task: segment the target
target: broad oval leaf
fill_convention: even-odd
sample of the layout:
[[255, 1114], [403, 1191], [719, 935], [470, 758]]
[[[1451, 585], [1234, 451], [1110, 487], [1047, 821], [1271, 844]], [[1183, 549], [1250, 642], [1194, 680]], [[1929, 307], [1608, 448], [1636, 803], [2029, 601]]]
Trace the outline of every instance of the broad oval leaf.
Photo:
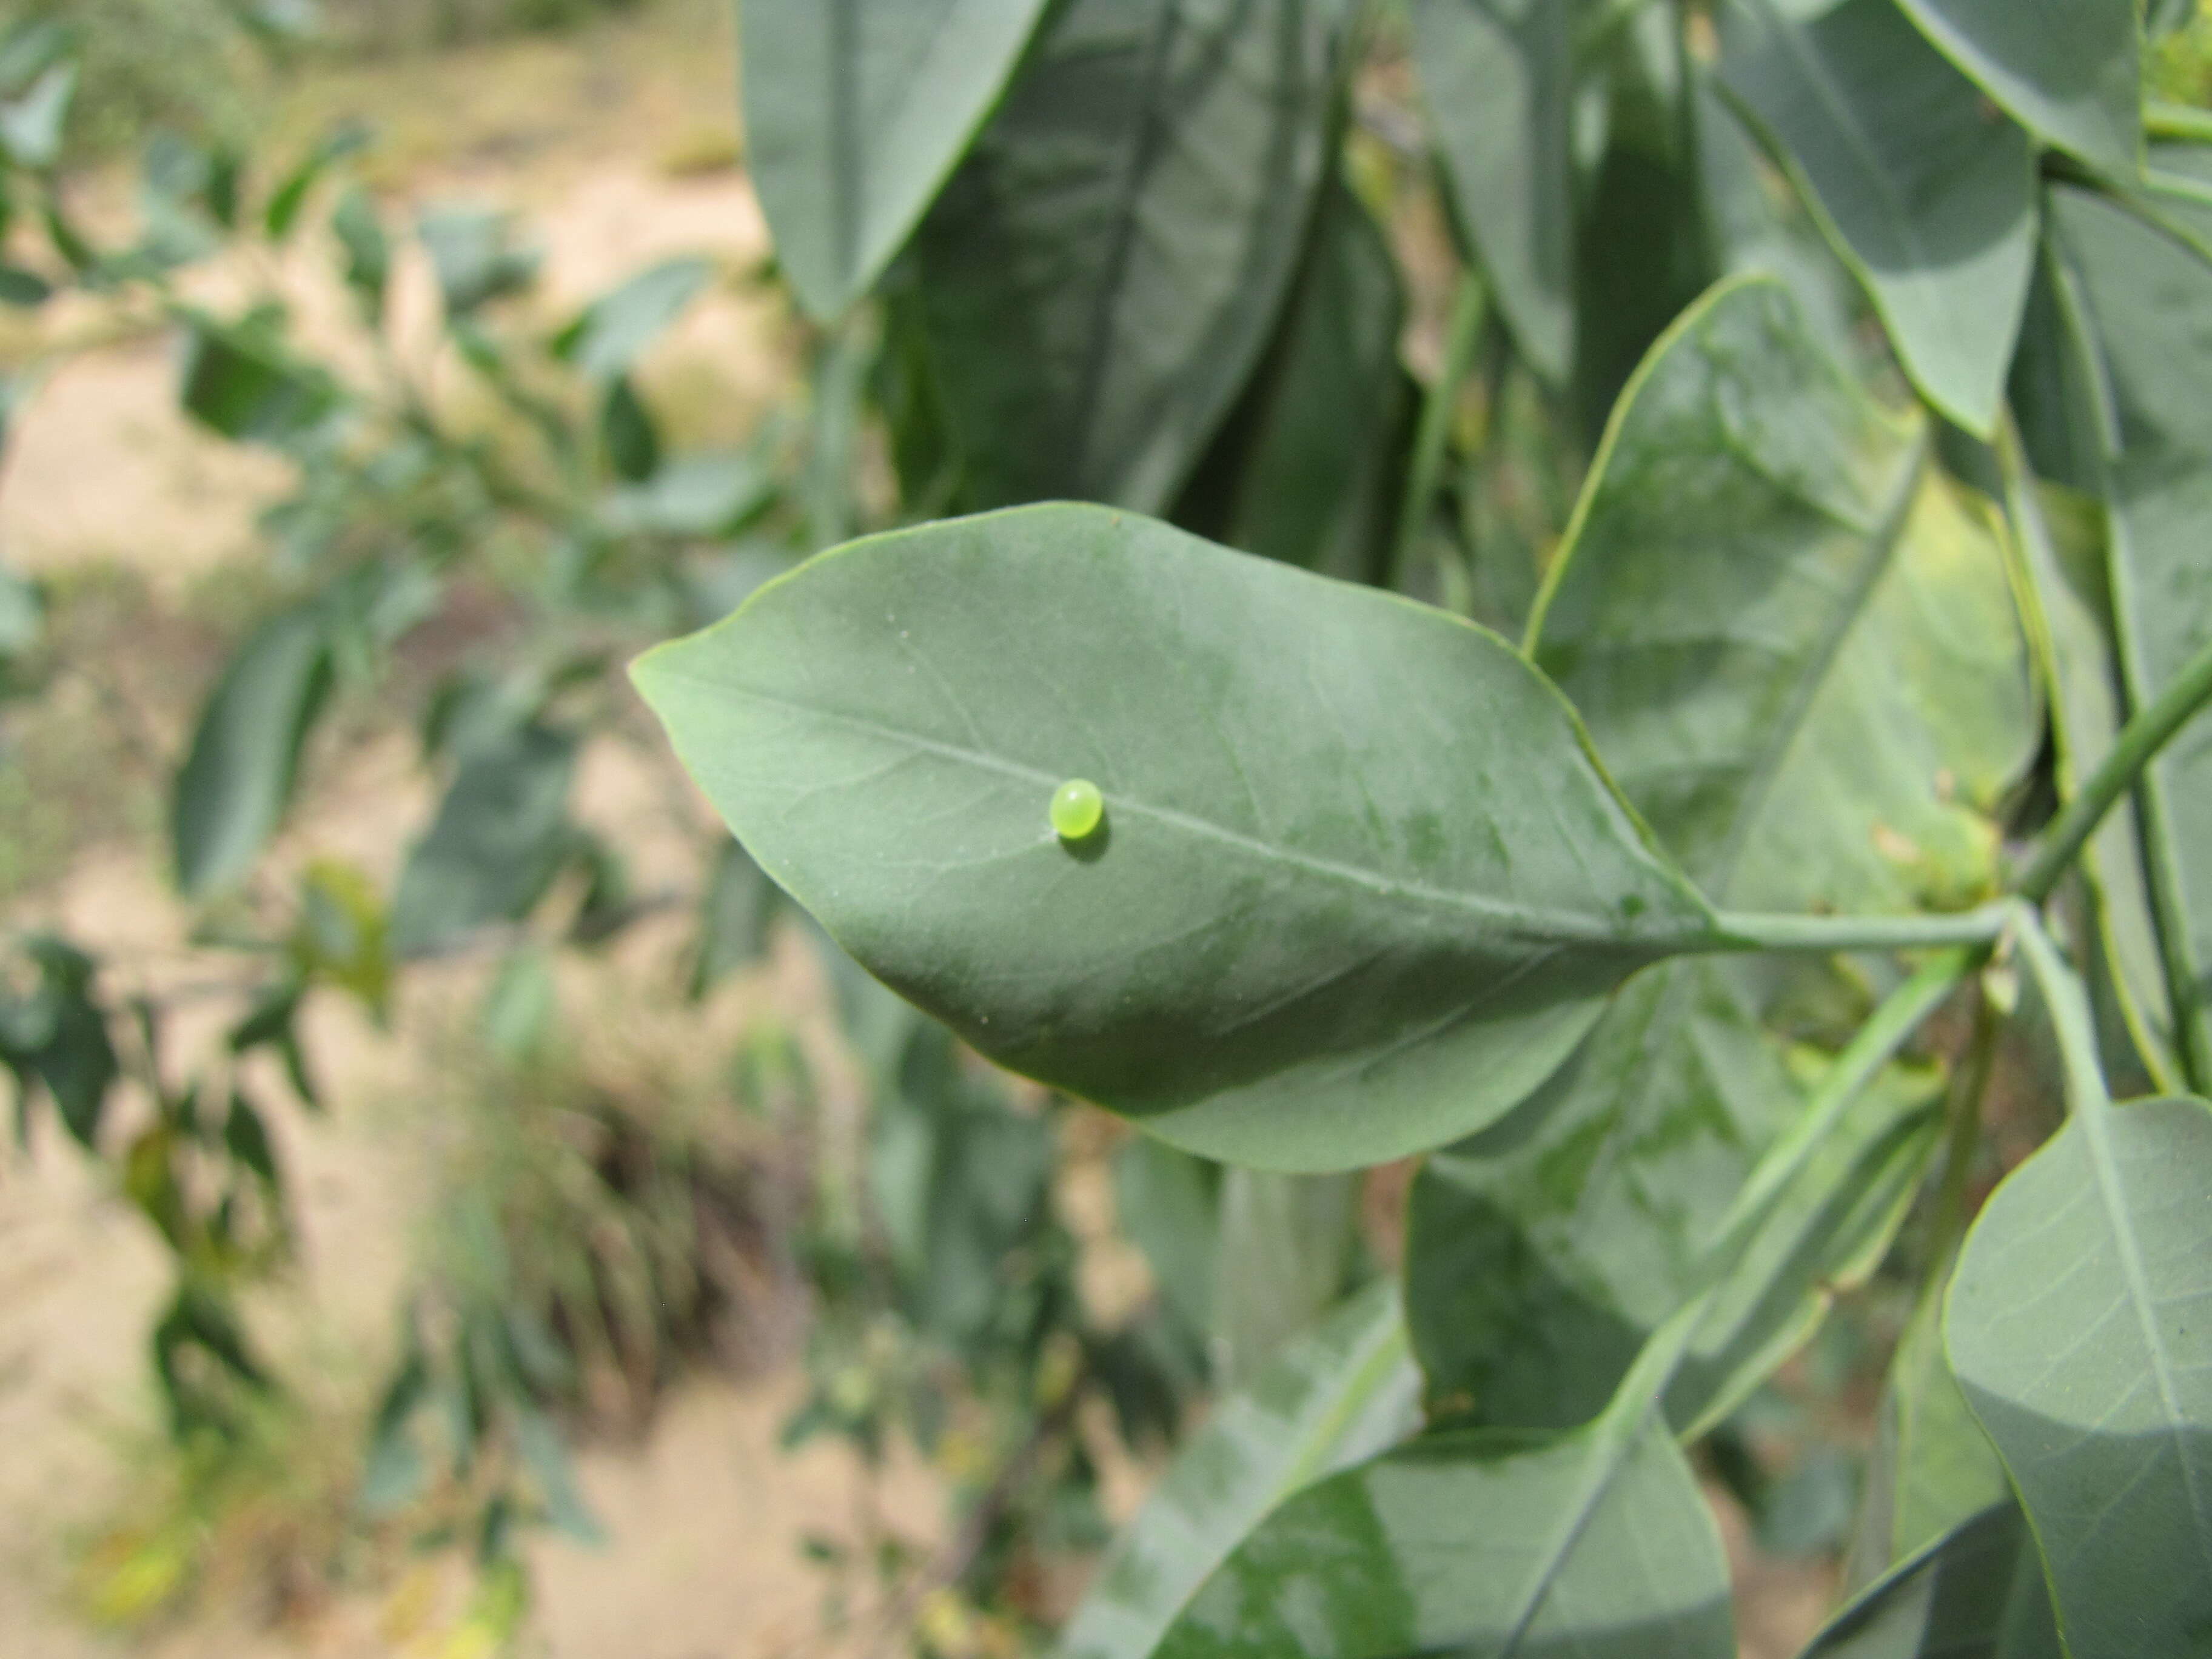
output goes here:
[[1898, 0], [1903, 9], [1935, 46], [2032, 132], [2127, 181], [2140, 169], [2142, 143], [2140, 44], [2135, 0], [2066, 0], [2061, 4], [2024, 3], [2022, 0]]
[[1575, 204], [1572, 148], [1574, 6], [1554, 0], [1413, 0], [1410, 13], [1414, 62], [1461, 225], [1473, 243], [1524, 357], [1556, 386], [1566, 380], [1573, 355]]
[[2025, 132], [1985, 106], [1980, 91], [1915, 31], [1890, 0], [1847, 0], [1802, 21], [1773, 0], [1727, 0], [1723, 83], [1763, 130], [1842, 257], [1865, 286], [1906, 371], [1929, 402], [1960, 426], [1985, 437], [1992, 434], [2032, 274], [2037, 219], [2033, 149]]
[[2118, 1107], [2092, 1102], [1996, 1190], [1970, 1233], [1950, 1291], [1945, 1323], [1948, 1353], [1966, 1396], [2003, 1459], [2043, 1549], [2069, 1653], [2075, 1659], [2203, 1654], [2212, 1643], [2212, 1109], [2196, 1098], [2171, 1097]]
[[2008, 1496], [1964, 1521], [1857, 1597], [1806, 1648], [1801, 1659], [2063, 1659], [2034, 1539], [2017, 1504]]
[[1244, 1389], [1224, 1399], [1203, 1429], [1183, 1445], [1152, 1495], [1126, 1528], [1056, 1644], [1056, 1659], [1141, 1659], [1151, 1653], [1194, 1590], [1278, 1503], [1293, 1492], [1402, 1440], [1418, 1427], [1418, 1375], [1407, 1355], [1404, 1326], [1393, 1286], [1379, 1283], [1352, 1298], [1279, 1353]]
[[474, 927], [521, 916], [543, 896], [572, 845], [566, 805], [578, 746], [573, 733], [525, 723], [482, 740], [466, 750], [428, 830], [410, 851], [393, 897], [391, 923], [392, 948], [400, 955], [418, 955], [441, 947]]
[[793, 5], [781, 0], [747, 0], [741, 9], [741, 86], [749, 170], [775, 239], [778, 258], [805, 307], [819, 321], [832, 322], [867, 291], [906, 240], [1001, 92], [1046, 6], [1043, 0], [838, 0]]
[[188, 895], [201, 895], [246, 874], [289, 803], [301, 744], [331, 684], [331, 663], [324, 617], [317, 607], [286, 612], [264, 624], [240, 647], [202, 711], [189, 754], [174, 782], [171, 824], [174, 869], [179, 887]]
[[1173, 497], [1240, 390], [1269, 335], [1292, 274], [1327, 164], [1343, 0], [1072, 0], [1046, 24], [1007, 98], [924, 222], [918, 236], [921, 311], [974, 506], [994, 506], [1066, 495], [1159, 512]]
[[[2136, 708], [2151, 700], [2212, 632], [2212, 586], [2204, 556], [2204, 526], [2212, 510], [2212, 422], [2203, 388], [2212, 370], [2212, 271], [2188, 248], [2098, 196], [2062, 187], [2051, 192], [2051, 243], [2064, 293], [2077, 302], [2106, 420], [2105, 489], [2112, 617], [2126, 701]], [[2212, 843], [2195, 830], [2212, 806], [2212, 724], [2200, 716], [2151, 763], [2136, 789], [2142, 861], [2163, 949], [2174, 1048], [2186, 1079], [2200, 1091], [2212, 1079]], [[2100, 873], [2124, 875], [2124, 863], [2100, 864]]]
[[[1976, 898], [1995, 883], [1998, 837], [1984, 812], [2033, 756], [2038, 734], [2026, 654], [1994, 526], [1921, 465], [1911, 431], [1888, 422], [1826, 356], [1778, 281], [1724, 283], [1683, 318], [1646, 361], [1617, 410], [1532, 629], [1532, 653], [1577, 703], [1626, 794], [1705, 890], [1743, 908], [1882, 910]], [[1702, 959], [1660, 965], [1623, 990], [1573, 1060], [1512, 1117], [1431, 1162], [1415, 1182], [1410, 1218], [1408, 1316], [1437, 1395], [1490, 1422], [1558, 1427], [1585, 1419], [1602, 1404], [1644, 1336], [1692, 1293], [1711, 1229], [1766, 1146], [1798, 1114], [1805, 1064], [1764, 1033], [1762, 967]], [[1866, 1096], [1761, 1240], [1668, 1395], [1670, 1414], [1685, 1425], [1727, 1403], [1808, 1333], [1828, 1293], [1881, 1249], [1930, 1150], [1929, 1078], [1896, 1069]]]
[[[1496, 1119], [1556, 1067], [1630, 972], [1664, 955], [1717, 944], [1711, 908], [1651, 847], [1595, 763], [1565, 701], [1502, 640], [1437, 611], [1218, 548], [1160, 524], [1093, 507], [1053, 505], [947, 522], [852, 543], [769, 585], [716, 628], [648, 653], [633, 672], [684, 762], [759, 862], [873, 972], [1001, 1063], [1125, 1113], [1188, 1149], [1268, 1169], [1316, 1170], [1356, 1167], [1439, 1144]], [[1052, 834], [1047, 800], [1068, 776], [1095, 780], [1106, 799], [1103, 829], [1075, 847]]]
[[1735, 1652], [1727, 1565], [1714, 1525], [1681, 1451], [1655, 1417], [1617, 1454], [1604, 1449], [1604, 1431], [1596, 1426], [1547, 1440], [1486, 1431], [1430, 1435], [1308, 1488], [1276, 1510], [1206, 1583], [1158, 1650], [1163, 1659], [1395, 1659], [1395, 1656], [1448, 1653], [1460, 1659], [1717, 1659]]

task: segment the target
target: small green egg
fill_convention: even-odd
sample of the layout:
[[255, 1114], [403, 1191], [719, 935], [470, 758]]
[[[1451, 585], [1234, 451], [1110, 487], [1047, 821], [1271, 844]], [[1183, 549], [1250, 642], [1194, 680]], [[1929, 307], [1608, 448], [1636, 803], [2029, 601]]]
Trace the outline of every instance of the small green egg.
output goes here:
[[1078, 778], [1063, 782], [1054, 792], [1050, 801], [1048, 815], [1053, 831], [1065, 842], [1081, 842], [1096, 832], [1103, 819], [1104, 800], [1097, 785], [1088, 780]]

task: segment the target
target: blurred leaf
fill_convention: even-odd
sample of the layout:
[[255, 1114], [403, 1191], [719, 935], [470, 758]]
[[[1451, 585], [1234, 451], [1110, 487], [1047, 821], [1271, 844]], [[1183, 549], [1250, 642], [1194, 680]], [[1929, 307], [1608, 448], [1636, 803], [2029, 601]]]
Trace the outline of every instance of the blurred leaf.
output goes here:
[[519, 1407], [513, 1409], [516, 1444], [532, 1477], [547, 1519], [556, 1529], [586, 1545], [605, 1545], [606, 1534], [587, 1506], [576, 1482], [574, 1467], [556, 1427], [542, 1412]]
[[37, 984], [26, 994], [15, 996], [0, 988], [0, 1061], [15, 1075], [19, 1092], [19, 1138], [27, 1123], [23, 1115], [33, 1083], [43, 1085], [67, 1131], [88, 1149], [94, 1149], [108, 1093], [119, 1075], [119, 1066], [109, 1037], [105, 1013], [91, 995], [97, 965], [93, 958], [58, 937], [33, 936], [21, 947], [37, 969]]
[[1935, 46], [2032, 132], [2125, 182], [2137, 175], [2142, 162], [2141, 53], [2134, 0], [2075, 0], [2054, 7], [2024, 6], [2016, 0], [1899, 0], [1904, 10]]
[[177, 881], [185, 895], [200, 897], [247, 874], [290, 803], [301, 748], [331, 686], [330, 658], [320, 616], [311, 605], [284, 612], [264, 624], [237, 651], [201, 712], [189, 754], [176, 776], [172, 813], [172, 848]]
[[1957, 1266], [1944, 1318], [1948, 1354], [1966, 1397], [2002, 1458], [2046, 1562], [2067, 1651], [2075, 1659], [2200, 1652], [2212, 1619], [2212, 1108], [2198, 1098], [2172, 1097], [2123, 1106], [2081, 1101], [2060, 1132], [2005, 1179], [1977, 1218]]
[[21, 307], [37, 307], [51, 297], [53, 291], [48, 282], [35, 272], [17, 265], [0, 264], [0, 302]]
[[2010, 1495], [1956, 1526], [1850, 1602], [1806, 1649], [1800, 1659], [2061, 1659], [2062, 1652], [2033, 1534]]
[[2026, 133], [1986, 106], [1979, 90], [1917, 33], [1890, 0], [1847, 0], [1814, 15], [1769, 0], [1729, 0], [1724, 10], [1723, 82], [1760, 125], [1841, 256], [1867, 289], [1906, 371], [1929, 402], [1957, 424], [1984, 438], [1992, 433], [2030, 283], [2037, 222], [2033, 149]]
[[1287, 1176], [1231, 1167], [1222, 1173], [1213, 1319], [1224, 1385], [1235, 1388], [1250, 1380], [1287, 1341], [1305, 1329], [1344, 1294], [1357, 1243], [1360, 1180], [1358, 1175]]
[[281, 1177], [272, 1144], [263, 1116], [243, 1093], [234, 1089], [223, 1128], [223, 1145], [231, 1156], [273, 1188], [281, 1185]]
[[291, 232], [309, 191], [327, 169], [367, 148], [373, 139], [373, 132], [365, 122], [348, 119], [335, 125], [273, 192], [264, 211], [264, 228], [270, 239], [281, 240]]
[[659, 465], [661, 448], [654, 422], [628, 378], [617, 378], [607, 386], [601, 403], [600, 433], [611, 469], [618, 476], [635, 483], [653, 477]]
[[833, 323], [866, 290], [900, 247], [990, 111], [1045, 7], [1042, 0], [864, 0], [836, 9], [749, 0], [742, 6], [742, 96], [749, 167], [776, 242], [777, 258], [805, 307], [823, 324]]
[[[866, 538], [760, 590], [728, 621], [641, 658], [632, 672], [684, 762], [760, 863], [885, 981], [1001, 1062], [1123, 1112], [1187, 1149], [1282, 1170], [1347, 1169], [1436, 1145], [1500, 1116], [1556, 1066], [1634, 969], [1715, 939], [1711, 912], [1657, 854], [1594, 765], [1564, 702], [1504, 641], [1439, 612], [1223, 550], [1134, 515], [1071, 504], [1035, 507]], [[1090, 775], [1105, 793], [1104, 827], [1079, 845], [1055, 839], [1045, 808], [1060, 781]]]
[[1214, 1328], [1221, 1169], [1148, 1136], [1137, 1136], [1116, 1151], [1111, 1169], [1119, 1231], [1142, 1251], [1151, 1267], [1159, 1295], [1188, 1339], [1201, 1347]]
[[541, 1050], [550, 1031], [557, 1009], [556, 987], [545, 951], [527, 945], [509, 953], [502, 961], [484, 999], [481, 1022], [485, 1040], [493, 1051], [510, 1062], [520, 1062]]
[[[235, 1421], [233, 1387], [265, 1393], [273, 1388], [273, 1381], [252, 1352], [234, 1308], [218, 1291], [198, 1279], [187, 1279], [179, 1289], [152, 1333], [152, 1350], [156, 1371], [169, 1410], [173, 1433], [180, 1438], [198, 1427], [229, 1428]], [[195, 1352], [213, 1365], [214, 1375], [185, 1358]]]
[[373, 195], [358, 185], [348, 188], [333, 210], [330, 226], [346, 257], [344, 276], [364, 315], [374, 325], [382, 317], [391, 269], [390, 248]]
[[363, 1512], [373, 1516], [393, 1513], [414, 1498], [425, 1484], [427, 1472], [410, 1431], [416, 1411], [428, 1401], [431, 1389], [427, 1362], [417, 1337], [410, 1327], [403, 1360], [385, 1387], [374, 1419], [356, 1499]]
[[487, 303], [526, 287], [535, 280], [541, 260], [538, 251], [516, 246], [512, 216], [495, 210], [449, 204], [425, 210], [417, 220], [417, 234], [432, 263], [448, 322], [466, 318]]
[[682, 313], [714, 275], [714, 264], [703, 257], [691, 256], [668, 260], [638, 275], [591, 304], [555, 338], [554, 352], [592, 382], [607, 382], [626, 375], [652, 342]]
[[0, 100], [0, 148], [15, 165], [34, 171], [51, 167], [59, 158], [64, 125], [77, 83], [78, 66], [73, 59], [52, 64], [21, 94]]
[[1418, 1376], [1407, 1357], [1394, 1287], [1379, 1282], [1348, 1302], [1273, 1358], [1248, 1388], [1224, 1398], [1204, 1427], [1185, 1442], [1155, 1490], [1103, 1562], [1054, 1650], [1055, 1659], [1139, 1659], [1152, 1653], [1192, 1594], [1262, 1518], [1289, 1494], [1403, 1439], [1418, 1427]]
[[464, 755], [430, 830], [410, 850], [391, 908], [392, 950], [402, 957], [426, 954], [489, 922], [518, 919], [535, 905], [556, 872], [568, 848], [568, 795], [578, 749], [574, 735], [531, 723], [497, 740], [487, 738]]
[[775, 501], [779, 488], [778, 479], [755, 455], [741, 452], [678, 456], [660, 463], [644, 483], [619, 487], [608, 494], [600, 510], [600, 523], [612, 535], [649, 533], [703, 540], [725, 538], [737, 534]]
[[774, 884], [732, 837], [722, 839], [701, 911], [699, 932], [689, 985], [689, 995], [695, 1000], [702, 998], [726, 975], [758, 962], [767, 951], [777, 896]]
[[37, 644], [44, 630], [46, 606], [43, 590], [39, 582], [0, 565], [0, 669], [3, 669], [8, 659], [27, 652]]
[[1293, 274], [1329, 153], [1329, 108], [1338, 80], [1341, 0], [1257, 0], [1226, 11], [1161, 6], [1153, 0], [1075, 0], [1050, 14], [1006, 97], [917, 233], [922, 314], [973, 505], [991, 506], [1053, 496], [1085, 497], [1154, 513], [1170, 501], [1241, 389], [1272, 330]]
[[284, 340], [281, 318], [264, 310], [229, 324], [193, 311], [183, 313], [190, 338], [179, 400], [185, 411], [222, 436], [239, 441], [285, 446], [311, 433], [339, 408], [343, 399], [339, 386], [322, 367], [294, 355]]
[[1552, 0], [1412, 0], [1413, 60], [1449, 179], [1459, 226], [1473, 245], [1524, 357], [1553, 386], [1565, 384], [1571, 365], [1574, 337], [1575, 191], [1571, 144], [1576, 7]]

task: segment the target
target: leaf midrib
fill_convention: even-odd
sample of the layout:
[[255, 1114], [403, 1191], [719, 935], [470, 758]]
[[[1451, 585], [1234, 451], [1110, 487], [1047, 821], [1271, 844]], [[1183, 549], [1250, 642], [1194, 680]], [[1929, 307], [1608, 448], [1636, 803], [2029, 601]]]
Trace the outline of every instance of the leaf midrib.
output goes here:
[[[1568, 942], [1634, 952], [1722, 949], [1726, 943], [1717, 925], [1637, 933], [1589, 913], [1514, 903], [1466, 890], [1435, 887], [1264, 841], [1178, 809], [1155, 805], [1117, 788], [1109, 798], [1111, 811], [1125, 811], [1323, 879], [1351, 885], [1389, 899], [1484, 918], [1513, 937], [1532, 943]], [[1047, 794], [1064, 780], [1057, 775], [1000, 756], [911, 732], [875, 719], [674, 669], [662, 669], [662, 676], [721, 696], [745, 699], [861, 731], [948, 760], [1039, 785]]]

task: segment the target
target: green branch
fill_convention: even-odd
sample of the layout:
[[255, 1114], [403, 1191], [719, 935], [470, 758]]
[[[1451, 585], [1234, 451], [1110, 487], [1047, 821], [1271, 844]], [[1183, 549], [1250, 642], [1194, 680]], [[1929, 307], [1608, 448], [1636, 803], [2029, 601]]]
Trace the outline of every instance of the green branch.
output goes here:
[[2033, 856], [2014, 885], [2014, 891], [2036, 903], [2046, 899], [2113, 805], [2130, 789], [2148, 763], [2212, 697], [2212, 641], [2197, 651], [2159, 696], [2127, 722], [2108, 755], [2047, 828]]
[[2093, 1113], [2112, 1103], [2100, 1062], [2091, 1012], [2079, 980], [2065, 964], [2057, 945], [2032, 906], [2021, 908], [2017, 935], [2022, 952], [2038, 983], [2055, 1030], [2066, 1072], [2069, 1100], [2075, 1113]]
[[1991, 944], [2004, 933], [2014, 908], [2011, 901], [2000, 901], [1966, 912], [1885, 916], [1790, 915], [1723, 912], [1718, 918], [1723, 950], [1836, 952], [1920, 949]]

